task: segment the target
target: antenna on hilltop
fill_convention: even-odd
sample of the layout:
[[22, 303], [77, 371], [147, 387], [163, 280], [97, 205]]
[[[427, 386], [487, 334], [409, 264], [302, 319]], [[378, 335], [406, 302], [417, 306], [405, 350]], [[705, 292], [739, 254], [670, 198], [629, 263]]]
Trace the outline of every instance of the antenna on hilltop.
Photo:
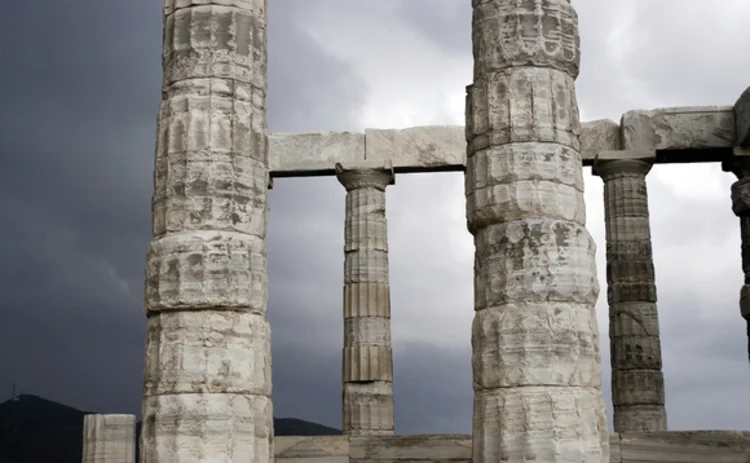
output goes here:
[[17, 401], [18, 399], [18, 397], [16, 393], [16, 386], [15, 381], [12, 386], [12, 395], [11, 400], [13, 401]]

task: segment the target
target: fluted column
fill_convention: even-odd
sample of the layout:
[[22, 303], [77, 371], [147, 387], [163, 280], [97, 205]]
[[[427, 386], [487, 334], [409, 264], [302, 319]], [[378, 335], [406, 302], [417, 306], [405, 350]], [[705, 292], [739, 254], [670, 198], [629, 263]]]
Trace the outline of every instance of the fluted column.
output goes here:
[[147, 253], [145, 308], [148, 319], [144, 381], [141, 463], [265, 463], [273, 459], [270, 330], [266, 320], [267, 284], [266, 244], [268, 169], [268, 134], [266, 118], [266, 0], [166, 0], [164, 11], [163, 88], [158, 122], [153, 197], [153, 238]]
[[472, 328], [472, 359], [474, 392], [473, 463], [525, 463], [531, 461], [550, 463], [599, 463], [609, 461], [608, 431], [601, 387], [601, 364], [595, 306], [599, 290], [595, 265], [595, 245], [586, 228], [580, 145], [580, 124], [574, 84], [580, 61], [577, 15], [568, 0], [473, 0], [474, 83], [467, 90], [466, 128], [468, 145], [466, 177], [467, 222], [475, 241], [475, 316]]
[[740, 291], [739, 303], [741, 316], [745, 319], [748, 344], [748, 358], [750, 362], [750, 147], [735, 149], [737, 156], [723, 164], [724, 170], [734, 173], [738, 180], [732, 184], [731, 189], [732, 209], [735, 215], [739, 218], [741, 235], [741, 245], [742, 267], [744, 275], [744, 283]]
[[646, 432], [665, 431], [667, 427], [655, 279], [649, 219], [646, 177], [652, 166], [654, 153], [624, 152], [613, 152], [613, 156], [620, 154], [624, 159], [597, 160], [592, 171], [603, 179], [606, 234], [606, 248], [612, 382], [612, 390], [615, 432]]
[[343, 430], [345, 434], [357, 436], [390, 435], [394, 430], [393, 376], [390, 319], [390, 295], [388, 271], [388, 252], [387, 225], [385, 209], [386, 186], [394, 183], [392, 167], [382, 165], [360, 166], [349, 168], [336, 164], [336, 176], [346, 190], [345, 249], [344, 280], [344, 315], [343, 382]]
[[136, 420], [135, 415], [110, 414], [106, 415], [96, 414], [89, 414], [84, 416], [83, 433], [83, 442], [82, 463], [135, 463], [135, 442]]

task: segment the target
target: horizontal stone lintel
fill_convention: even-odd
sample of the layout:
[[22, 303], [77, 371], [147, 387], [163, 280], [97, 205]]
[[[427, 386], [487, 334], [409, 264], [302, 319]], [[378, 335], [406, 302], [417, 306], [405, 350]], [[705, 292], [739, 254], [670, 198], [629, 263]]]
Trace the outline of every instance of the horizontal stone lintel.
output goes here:
[[[393, 462], [413, 463], [418, 462], [448, 463], [471, 462], [472, 440], [470, 435], [402, 435], [398, 436], [362, 437], [334, 436], [276, 436], [275, 441], [275, 456], [278, 463], [311, 463], [334, 462], [340, 463]], [[703, 463], [712, 462], [747, 463], [750, 452], [750, 432], [732, 431], [674, 431], [668, 432], [610, 434], [611, 463], [662, 463], [666, 462]]]
[[[363, 133], [347, 132], [293, 133], [270, 133], [269, 160], [271, 175], [275, 178], [335, 175], [335, 166], [337, 162], [348, 167], [362, 165], [363, 167], [390, 163], [395, 173], [464, 171], [466, 161], [466, 138], [464, 125], [414, 127], [403, 129], [366, 129]], [[742, 140], [738, 140], [734, 108], [730, 106], [708, 106], [629, 111], [623, 115], [620, 124], [607, 119], [581, 123], [581, 154], [584, 167], [592, 165], [596, 156], [605, 153], [608, 159], [614, 159], [621, 150], [626, 158], [636, 153], [655, 152], [655, 163], [723, 162], [731, 157], [734, 149]]]

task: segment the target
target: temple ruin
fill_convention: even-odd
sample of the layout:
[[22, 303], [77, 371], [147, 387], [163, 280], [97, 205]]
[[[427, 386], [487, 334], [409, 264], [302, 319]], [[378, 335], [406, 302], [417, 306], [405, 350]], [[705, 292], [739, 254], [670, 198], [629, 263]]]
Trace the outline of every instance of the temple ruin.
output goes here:
[[[466, 126], [430, 126], [393, 130], [369, 129], [361, 133], [268, 133], [266, 121], [266, 0], [167, 0], [164, 10], [163, 95], [159, 113], [153, 195], [153, 239], [147, 254], [145, 308], [148, 320], [140, 459], [141, 463], [268, 462], [348, 463], [438, 461], [486, 463], [750, 462], [750, 432], [726, 431], [669, 432], [667, 422], [646, 177], [654, 163], [719, 162], [738, 178], [731, 191], [734, 212], [740, 219], [745, 286], [740, 291], [740, 316], [750, 320], [750, 88], [731, 106], [671, 108], [627, 111], [618, 123], [607, 120], [580, 123], [575, 88], [580, 62], [577, 15], [569, 0], [473, 0], [474, 81], [466, 88]], [[475, 317], [472, 328], [474, 403], [472, 435], [394, 436], [388, 252], [385, 191], [402, 174], [439, 171], [465, 171], [467, 226], [475, 241]], [[274, 177], [335, 176], [346, 191], [343, 308], [344, 323], [342, 362], [343, 437], [274, 437], [272, 426], [270, 334], [266, 319], [267, 285], [265, 240], [268, 216], [268, 190]], [[615, 434], [609, 435], [601, 386], [601, 362], [595, 306], [600, 291], [594, 261], [596, 247], [586, 229], [583, 190], [584, 165], [604, 182], [608, 302]], [[132, 461], [134, 420], [112, 419], [115, 425], [86, 433], [87, 448], [96, 448], [96, 440], [121, 443], [121, 452], [87, 452], [84, 463]]]

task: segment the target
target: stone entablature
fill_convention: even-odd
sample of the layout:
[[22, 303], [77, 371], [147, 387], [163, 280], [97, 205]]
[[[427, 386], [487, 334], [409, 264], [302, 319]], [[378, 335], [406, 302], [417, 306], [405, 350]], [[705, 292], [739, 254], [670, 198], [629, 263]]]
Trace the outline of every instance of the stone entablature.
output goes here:
[[[270, 133], [269, 160], [271, 175], [277, 177], [324, 175], [334, 175], [334, 165], [338, 162], [350, 164], [365, 161], [391, 161], [396, 173], [406, 173], [432, 171], [461, 171], [465, 169], [467, 148], [465, 127], [458, 125], [412, 127], [404, 129], [367, 129], [363, 132]], [[597, 154], [603, 151], [626, 149], [657, 150], [656, 163], [703, 162], [720, 162], [726, 160], [736, 142], [739, 129], [748, 133], [747, 138], [750, 142], [750, 121], [734, 116], [750, 110], [739, 103], [735, 106], [684, 107], [629, 111], [623, 115], [619, 124], [607, 119], [581, 123], [580, 138], [583, 165], [591, 165]]]

